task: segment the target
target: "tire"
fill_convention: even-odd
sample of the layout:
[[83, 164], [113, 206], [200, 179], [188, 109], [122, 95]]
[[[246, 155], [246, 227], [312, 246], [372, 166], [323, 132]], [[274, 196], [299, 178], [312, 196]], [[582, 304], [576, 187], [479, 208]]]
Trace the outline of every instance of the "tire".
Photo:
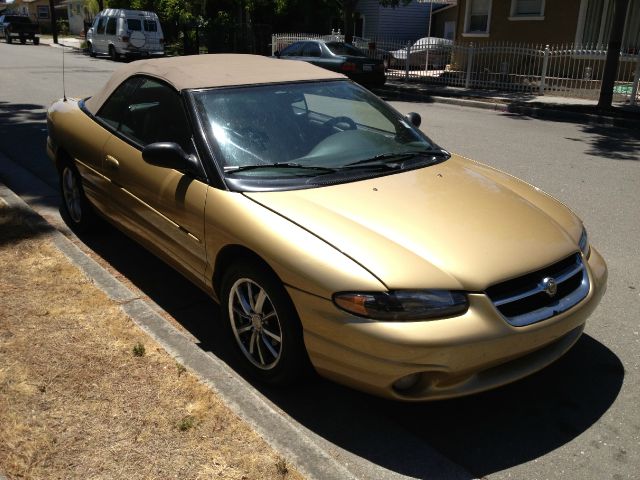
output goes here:
[[119, 57], [119, 55], [113, 45], [109, 45], [109, 56], [112, 61], [118, 61]]
[[222, 317], [245, 371], [252, 377], [264, 383], [279, 386], [290, 385], [301, 379], [310, 366], [304, 344], [301, 324], [293, 304], [281, 282], [268, 268], [256, 262], [241, 261], [231, 266], [224, 274], [220, 296]]
[[7, 44], [11, 44], [12, 43], [12, 39], [9, 33], [7, 32], [5, 32], [5, 40]]
[[88, 46], [87, 47], [89, 56], [92, 57], [96, 57], [96, 53], [93, 46], [92, 42], [88, 42]]
[[68, 160], [64, 160], [61, 164], [59, 170], [59, 180], [61, 200], [61, 212], [64, 220], [71, 229], [79, 233], [83, 233], [90, 230], [94, 227], [96, 219], [96, 215], [88, 201], [83, 190], [81, 177], [76, 167]]
[[40, 38], [38, 37], [34, 37], [33, 40], [33, 45], [39, 45], [40, 41]]
[[24, 45], [25, 43], [26, 45], [26, 38], [24, 37], [20, 37], [20, 43]]

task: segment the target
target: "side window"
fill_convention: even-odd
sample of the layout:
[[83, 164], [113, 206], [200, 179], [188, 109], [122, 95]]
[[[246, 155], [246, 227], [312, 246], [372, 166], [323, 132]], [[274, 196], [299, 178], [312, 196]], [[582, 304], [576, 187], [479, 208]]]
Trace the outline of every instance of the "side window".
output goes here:
[[106, 18], [104, 17], [100, 17], [98, 24], [97, 31], [97, 33], [102, 34], [106, 33], [105, 32]]
[[302, 53], [302, 56], [313, 57], [321, 57], [321, 51], [320, 47], [317, 43], [313, 42], [308, 42], [304, 44], [304, 45]]
[[128, 113], [129, 100], [142, 80], [140, 77], [132, 77], [121, 84], [112, 94], [97, 113], [96, 116], [115, 129], [119, 128], [121, 122], [124, 120]]
[[[98, 117], [113, 126], [117, 120], [118, 123], [116, 127], [120, 133], [141, 146], [156, 142], [177, 142], [186, 152], [193, 153], [193, 147], [190, 128], [181, 97], [177, 92], [167, 85], [156, 80], [139, 77], [129, 80], [119, 87], [109, 99], [98, 113]], [[115, 121], [107, 118], [113, 109]], [[132, 91], [128, 82], [132, 82]]]
[[99, 21], [101, 17], [97, 16], [94, 20], [92, 27], [93, 27], [95, 32], [97, 32], [97, 28], [98, 28]]
[[282, 51], [281, 56], [299, 56], [301, 52], [302, 47], [303, 43], [298, 42], [289, 46]]
[[116, 33], [116, 27], [117, 19], [114, 17], [109, 17], [108, 20], [106, 27], [106, 34], [109, 35], [115, 35]]

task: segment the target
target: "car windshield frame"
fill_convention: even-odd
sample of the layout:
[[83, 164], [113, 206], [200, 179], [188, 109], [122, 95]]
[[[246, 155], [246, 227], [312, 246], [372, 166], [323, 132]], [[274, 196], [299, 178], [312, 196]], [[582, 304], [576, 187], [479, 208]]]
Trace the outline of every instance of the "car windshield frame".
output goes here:
[[[438, 146], [404, 116], [372, 93], [349, 80], [304, 81], [193, 89], [186, 92], [216, 169], [229, 189], [235, 191], [260, 191], [304, 189], [349, 182], [399, 173], [440, 163], [448, 159], [450, 154]], [[288, 142], [271, 133], [279, 131], [261, 128], [283, 122], [264, 120], [256, 113], [270, 108], [255, 108], [242, 116], [236, 110], [244, 108], [237, 100], [245, 104], [268, 98], [269, 94], [274, 98], [279, 98], [286, 104], [290, 101], [298, 120], [313, 123], [318, 130], [330, 128], [330, 132], [308, 151], [303, 147], [299, 155], [284, 149], [289, 146], [293, 149], [304, 142]], [[351, 129], [351, 124], [338, 119], [345, 115], [325, 118], [309, 106], [312, 100], [340, 103], [338, 113], [349, 102], [373, 115], [372, 119], [380, 123], [388, 122], [386, 129], [354, 121], [356, 127]], [[275, 156], [263, 147], [264, 155], [250, 149], [273, 137], [280, 143], [278, 153], [286, 152], [284, 156]], [[295, 126], [279, 125], [284, 129], [295, 130]], [[318, 93], [337, 95], [318, 98]], [[230, 112], [242, 118], [225, 117]], [[244, 120], [260, 128], [245, 126]], [[355, 120], [368, 119], [367, 115], [362, 115]], [[354, 114], [352, 105], [351, 111], [346, 107], [346, 113]], [[233, 126], [231, 121], [238, 123], [240, 127]], [[259, 107], [271, 106], [268, 102]]]

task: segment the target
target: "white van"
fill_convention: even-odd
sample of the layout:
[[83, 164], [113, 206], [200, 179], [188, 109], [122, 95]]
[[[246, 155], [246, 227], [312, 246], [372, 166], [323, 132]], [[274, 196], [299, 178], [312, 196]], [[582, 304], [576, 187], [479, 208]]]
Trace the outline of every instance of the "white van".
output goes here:
[[156, 13], [147, 11], [119, 9], [105, 9], [96, 16], [92, 25], [87, 34], [87, 46], [89, 54], [93, 56], [100, 54], [108, 54], [114, 61], [122, 56], [129, 57], [139, 56], [164, 55], [164, 38], [161, 26]]

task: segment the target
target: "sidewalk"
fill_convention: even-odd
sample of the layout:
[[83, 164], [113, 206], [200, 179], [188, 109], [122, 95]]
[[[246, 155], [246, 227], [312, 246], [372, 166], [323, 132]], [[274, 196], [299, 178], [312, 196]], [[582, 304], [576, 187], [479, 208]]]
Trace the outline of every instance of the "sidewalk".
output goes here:
[[384, 86], [373, 91], [387, 100], [431, 102], [452, 104], [462, 106], [488, 109], [544, 119], [606, 125], [627, 128], [640, 128], [640, 105], [631, 106], [615, 102], [611, 111], [604, 113], [597, 110], [597, 101], [570, 97], [540, 96], [525, 93], [490, 90], [481, 90], [432, 85], [412, 81], [406, 82], [390, 78]]

